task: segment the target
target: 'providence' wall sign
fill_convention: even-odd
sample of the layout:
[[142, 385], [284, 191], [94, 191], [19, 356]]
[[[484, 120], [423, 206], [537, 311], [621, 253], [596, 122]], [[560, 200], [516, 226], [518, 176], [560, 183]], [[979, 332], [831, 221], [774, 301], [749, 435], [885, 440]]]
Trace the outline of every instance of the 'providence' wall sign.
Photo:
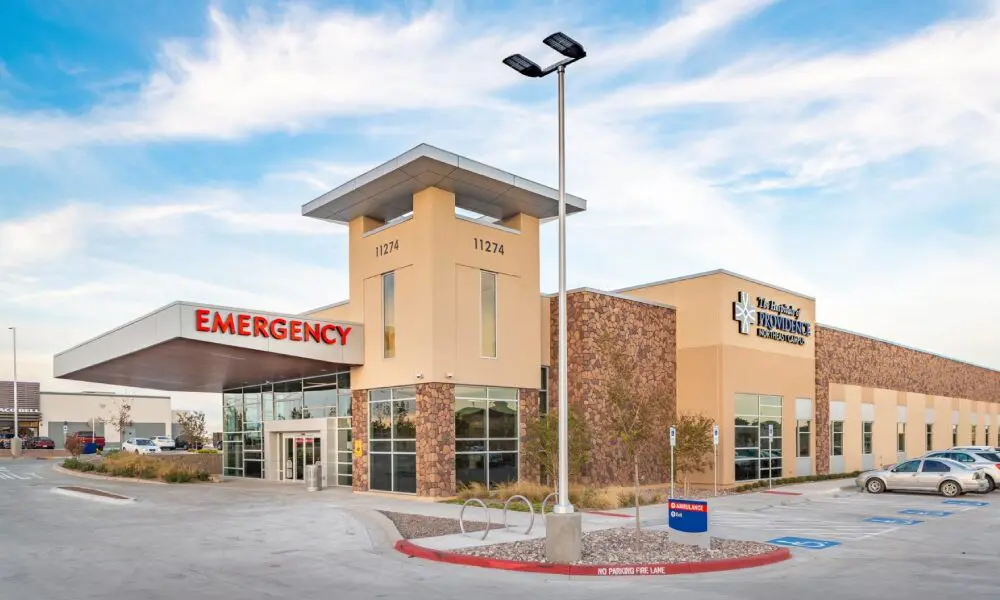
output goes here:
[[755, 327], [756, 336], [803, 346], [806, 340], [812, 333], [812, 323], [799, 321], [800, 309], [787, 304], [781, 304], [763, 297], [756, 297], [756, 307], [751, 302], [750, 295], [740, 290], [737, 301], [733, 302], [733, 319], [737, 321], [740, 333], [745, 335], [749, 335], [751, 327]]

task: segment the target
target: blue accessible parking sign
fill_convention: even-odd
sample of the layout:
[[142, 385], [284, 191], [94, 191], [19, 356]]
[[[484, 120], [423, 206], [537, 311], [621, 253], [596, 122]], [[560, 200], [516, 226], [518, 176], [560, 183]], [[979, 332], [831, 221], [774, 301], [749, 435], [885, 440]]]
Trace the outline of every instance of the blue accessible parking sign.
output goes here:
[[769, 540], [767, 543], [778, 545], [800, 548], [815, 550], [824, 549], [840, 545], [839, 542], [806, 538], [786, 536]]

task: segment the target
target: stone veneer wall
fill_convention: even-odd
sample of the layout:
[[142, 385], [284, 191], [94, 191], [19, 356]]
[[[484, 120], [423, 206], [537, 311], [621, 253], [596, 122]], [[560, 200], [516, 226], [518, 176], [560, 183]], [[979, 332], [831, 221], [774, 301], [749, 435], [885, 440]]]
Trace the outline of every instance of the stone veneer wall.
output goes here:
[[368, 440], [368, 391], [355, 389], [352, 392], [352, 439], [361, 442], [363, 450], [361, 457], [353, 456], [353, 462], [352, 491], [369, 491], [368, 466], [369, 457]]
[[417, 496], [443, 497], [455, 495], [455, 462], [454, 385], [447, 383], [423, 383], [417, 385], [416, 400], [417, 454]]
[[818, 325], [815, 329], [816, 361], [816, 471], [822, 474], [829, 473], [830, 444], [829, 435], [829, 399], [830, 384], [842, 384], [990, 402], [1000, 402], [1000, 372], [949, 359], [856, 334]]
[[[578, 410], [588, 425], [592, 442], [590, 461], [583, 474], [584, 482], [594, 485], [629, 484], [632, 480], [632, 466], [622, 447], [608, 427], [601, 379], [602, 359], [597, 347], [599, 336], [608, 331], [622, 343], [635, 349], [640, 362], [641, 385], [647, 393], [661, 389], [671, 414], [676, 414], [676, 311], [672, 308], [623, 297], [586, 290], [569, 293], [567, 297], [568, 363], [568, 402]], [[549, 373], [549, 407], [552, 412], [558, 411], [558, 301], [551, 303], [551, 367]], [[657, 483], [669, 481], [669, 457], [666, 453], [643, 461], [640, 473], [642, 483]], [[661, 430], [665, 433], [668, 427], [665, 423]]]
[[538, 465], [526, 460], [523, 448], [527, 433], [527, 425], [539, 417], [539, 390], [522, 388], [519, 391], [519, 436], [520, 440], [519, 447], [519, 465], [518, 480], [537, 484], [540, 480], [540, 470]]

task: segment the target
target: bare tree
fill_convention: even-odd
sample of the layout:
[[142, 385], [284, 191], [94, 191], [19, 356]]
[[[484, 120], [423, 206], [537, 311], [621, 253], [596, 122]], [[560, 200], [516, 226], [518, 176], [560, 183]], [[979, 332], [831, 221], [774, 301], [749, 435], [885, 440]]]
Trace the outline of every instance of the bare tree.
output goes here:
[[[557, 413], [542, 414], [528, 425], [522, 450], [528, 461], [537, 464], [541, 472], [543, 482], [547, 485], [554, 485], [558, 467], [558, 422]], [[569, 480], [577, 479], [590, 459], [591, 441], [589, 432], [584, 421], [578, 418], [576, 409], [570, 408], [568, 416], [569, 446]]]
[[120, 441], [124, 443], [126, 432], [134, 425], [131, 415], [131, 398], [123, 398], [116, 402], [116, 406], [113, 409], [111, 415], [107, 420], [114, 428], [118, 432]]
[[713, 419], [702, 414], [685, 414], [680, 416], [675, 425], [677, 432], [677, 442], [674, 450], [675, 470], [683, 475], [683, 481], [685, 497], [688, 493], [688, 482], [690, 475], [703, 471], [709, 467], [714, 450], [714, 444], [712, 435]]
[[72, 435], [67, 437], [64, 442], [64, 449], [74, 458], [78, 458], [82, 452], [83, 446], [82, 440], [78, 436]]
[[207, 437], [207, 430], [205, 422], [205, 413], [202, 411], [180, 411], [177, 415], [177, 420], [181, 430], [181, 434], [185, 437], [188, 444], [196, 449], [204, 444]]
[[651, 390], [640, 384], [635, 349], [627, 347], [620, 341], [605, 333], [598, 339], [605, 402], [607, 407], [610, 430], [622, 445], [633, 467], [633, 476], [636, 536], [641, 529], [639, 511], [639, 463], [647, 456], [655, 456], [655, 439], [659, 430], [664, 428], [669, 416], [666, 395], [660, 390]]

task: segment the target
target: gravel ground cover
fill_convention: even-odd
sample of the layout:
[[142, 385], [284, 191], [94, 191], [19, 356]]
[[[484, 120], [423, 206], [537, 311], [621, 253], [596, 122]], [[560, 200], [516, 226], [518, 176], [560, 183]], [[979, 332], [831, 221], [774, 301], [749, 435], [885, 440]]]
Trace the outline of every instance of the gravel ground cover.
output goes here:
[[[403, 539], [412, 539], [432, 537], [460, 533], [461, 530], [458, 519], [446, 518], [386, 511], [379, 511], [393, 522]], [[486, 529], [486, 523], [466, 519], [465, 524], [466, 532], [482, 531]], [[491, 529], [503, 529], [501, 524], [492, 524]]]
[[[582, 560], [573, 564], [592, 565], [674, 563], [702, 562], [712, 560], [744, 557], [767, 553], [778, 548], [773, 545], [755, 542], [712, 538], [710, 551], [698, 547], [669, 542], [667, 531], [642, 531], [637, 545], [635, 530], [630, 528], [616, 528], [584, 533], [582, 537]], [[455, 551], [458, 554], [526, 562], [545, 562], [545, 538], [482, 546]]]

